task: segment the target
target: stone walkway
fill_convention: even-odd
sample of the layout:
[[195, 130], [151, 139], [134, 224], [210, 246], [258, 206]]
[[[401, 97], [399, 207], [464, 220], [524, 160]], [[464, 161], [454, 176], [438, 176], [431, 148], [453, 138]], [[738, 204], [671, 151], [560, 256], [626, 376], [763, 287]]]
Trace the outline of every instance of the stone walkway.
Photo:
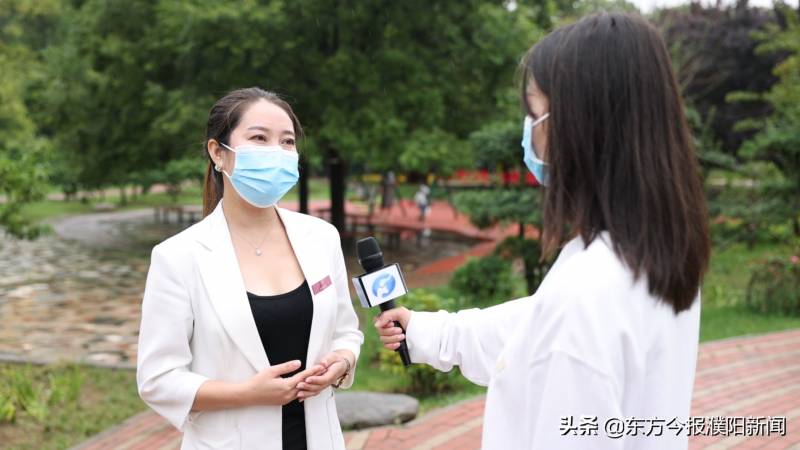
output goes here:
[[[784, 417], [786, 421], [785, 436], [776, 435], [757, 437], [721, 436], [694, 436], [690, 438], [690, 450], [757, 449], [800, 449], [800, 329], [751, 337], [743, 337], [707, 343], [700, 346], [692, 410], [693, 417]], [[473, 450], [480, 447], [484, 398], [477, 398], [431, 412], [403, 426], [379, 428], [345, 433], [347, 448], [353, 450], [412, 449], [416, 450], [439, 449]], [[148, 411], [134, 417], [127, 422], [77, 447], [81, 450], [118, 449], [159, 449], [170, 450], [179, 448], [181, 435], [156, 414]]]

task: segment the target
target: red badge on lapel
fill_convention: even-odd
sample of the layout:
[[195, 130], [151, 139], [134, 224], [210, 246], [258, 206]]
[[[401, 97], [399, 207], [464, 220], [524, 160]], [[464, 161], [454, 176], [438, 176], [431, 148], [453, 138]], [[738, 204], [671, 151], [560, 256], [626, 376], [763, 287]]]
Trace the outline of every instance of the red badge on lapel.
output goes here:
[[314, 295], [318, 294], [330, 286], [331, 286], [332, 282], [330, 276], [326, 276], [326, 277], [312, 285], [312, 290]]

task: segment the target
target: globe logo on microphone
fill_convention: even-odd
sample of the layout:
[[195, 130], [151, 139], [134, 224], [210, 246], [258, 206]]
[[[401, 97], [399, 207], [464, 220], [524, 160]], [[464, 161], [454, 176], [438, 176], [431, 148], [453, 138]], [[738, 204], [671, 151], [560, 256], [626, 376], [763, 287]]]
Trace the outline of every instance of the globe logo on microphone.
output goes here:
[[379, 298], [384, 298], [390, 295], [394, 290], [396, 285], [396, 281], [394, 277], [391, 273], [385, 273], [376, 278], [372, 285], [372, 294]]

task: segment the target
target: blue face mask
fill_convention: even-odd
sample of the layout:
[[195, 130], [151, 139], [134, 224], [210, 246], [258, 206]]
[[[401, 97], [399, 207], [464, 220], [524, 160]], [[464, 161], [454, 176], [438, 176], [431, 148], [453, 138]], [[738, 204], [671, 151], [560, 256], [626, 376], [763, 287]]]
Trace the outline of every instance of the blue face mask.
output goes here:
[[533, 128], [545, 120], [549, 116], [548, 112], [533, 122], [531, 116], [526, 116], [523, 127], [523, 134], [522, 145], [524, 152], [523, 160], [527, 167], [541, 185], [547, 186], [548, 182], [548, 175], [547, 164], [539, 158], [534, 151], [532, 137]]
[[299, 178], [298, 165], [299, 156], [297, 152], [285, 150], [279, 146], [242, 145], [234, 149], [223, 143], [222, 145], [235, 153], [235, 166], [232, 174], [222, 171], [230, 180], [235, 189], [241, 197], [254, 206], [264, 208], [275, 205], [296, 183]]

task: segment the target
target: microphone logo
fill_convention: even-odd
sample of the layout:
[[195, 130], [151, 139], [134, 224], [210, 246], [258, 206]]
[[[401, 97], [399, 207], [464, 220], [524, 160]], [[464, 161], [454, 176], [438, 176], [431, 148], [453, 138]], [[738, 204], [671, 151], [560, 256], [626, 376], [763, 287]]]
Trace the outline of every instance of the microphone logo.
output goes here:
[[375, 279], [372, 285], [371, 289], [373, 294], [377, 297], [382, 299], [388, 297], [394, 290], [396, 286], [396, 281], [394, 276], [390, 273], [384, 273]]

